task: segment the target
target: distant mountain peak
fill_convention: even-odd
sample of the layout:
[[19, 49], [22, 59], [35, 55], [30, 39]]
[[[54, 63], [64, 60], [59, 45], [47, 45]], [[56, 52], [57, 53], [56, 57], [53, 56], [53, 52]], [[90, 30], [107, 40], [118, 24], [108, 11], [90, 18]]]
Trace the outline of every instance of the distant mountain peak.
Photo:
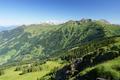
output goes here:
[[87, 19], [83, 18], [79, 21], [81, 22], [88, 23], [86, 22], [91, 22], [93, 20], [91, 19]]
[[103, 23], [110, 24], [110, 22], [104, 19], [102, 19], [98, 20], [98, 21]]
[[82, 23], [86, 24], [85, 23], [93, 22], [97, 22], [105, 24], [112, 24], [110, 22], [104, 19], [96, 20], [88, 19], [82, 18], [82, 19], [77, 21], [71, 20], [70, 20], [66, 22], [66, 23], [70, 24], [68, 23], [75, 24], [84, 24]]
[[94, 21], [92, 19], [88, 19], [82, 18], [82, 19], [77, 21], [71, 20], [70, 20], [65, 23], [72, 24], [79, 24], [91, 22]]

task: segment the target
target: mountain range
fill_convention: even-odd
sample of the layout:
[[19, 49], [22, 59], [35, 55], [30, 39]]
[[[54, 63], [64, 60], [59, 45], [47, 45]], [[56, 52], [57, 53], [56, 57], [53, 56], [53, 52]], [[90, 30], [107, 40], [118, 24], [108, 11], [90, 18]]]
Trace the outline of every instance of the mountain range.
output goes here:
[[0, 33], [1, 31], [10, 30], [16, 28], [16, 26], [10, 26], [8, 27], [0, 26]]
[[[27, 26], [25, 25], [19, 26], [13, 29], [6, 29], [2, 28], [1, 30], [6, 30], [0, 32], [0, 63], [1, 65], [0, 80], [8, 80], [7, 77], [10, 80], [20, 77], [19, 78], [18, 80], [26, 80], [30, 79], [30, 75], [35, 77], [36, 78], [31, 78], [31, 80], [105, 80], [120, 80], [120, 67], [119, 63], [120, 59], [120, 25], [112, 24], [105, 20], [80, 19], [82, 20], [76, 21], [71, 20], [64, 23], [55, 25], [56, 24], [46, 24], [48, 23], [40, 24], [32, 24]], [[14, 77], [7, 74], [11, 71], [17, 77]], [[2, 71], [4, 71], [4, 74], [2, 74]], [[43, 72], [44, 74], [41, 73]]]

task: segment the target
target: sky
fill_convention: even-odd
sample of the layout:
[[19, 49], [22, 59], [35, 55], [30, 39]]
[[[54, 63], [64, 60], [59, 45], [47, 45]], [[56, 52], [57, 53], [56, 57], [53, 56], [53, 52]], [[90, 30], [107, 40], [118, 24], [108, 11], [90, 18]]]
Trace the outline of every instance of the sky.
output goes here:
[[79, 19], [84, 18], [99, 19], [105, 19], [111, 22], [111, 23], [120, 24], [120, 0], [0, 0], [0, 25], [4, 26], [7, 25], [14, 25], [31, 24], [38, 24], [42, 22], [53, 22], [58, 23], [63, 22], [69, 20], [81, 20]]

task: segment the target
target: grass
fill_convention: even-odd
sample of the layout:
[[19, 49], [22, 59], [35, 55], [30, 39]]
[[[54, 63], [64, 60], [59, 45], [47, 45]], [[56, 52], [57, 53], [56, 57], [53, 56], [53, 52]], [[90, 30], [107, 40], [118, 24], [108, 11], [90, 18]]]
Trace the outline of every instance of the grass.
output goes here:
[[11, 67], [11, 68], [5, 70], [5, 74], [1, 76], [0, 75], [0, 80], [37, 80], [37, 78], [40, 78], [47, 74], [52, 70], [57, 67], [60, 67], [64, 65], [59, 63], [61, 62], [55, 61], [47, 61], [46, 63], [41, 65], [42, 69], [41, 71], [35, 72], [27, 73], [23, 75], [18, 75], [22, 72], [20, 71], [14, 71], [15, 69], [15, 67]]
[[60, 26], [56, 27], [55, 25], [43, 24], [40, 24], [36, 25], [30, 25], [26, 27], [25, 28], [25, 32], [28, 32], [32, 34], [32, 36], [35, 36], [43, 33], [46, 32], [53, 30], [56, 28], [58, 28]]
[[6, 53], [6, 55], [1, 55], [0, 58], [0, 62], [1, 64], [5, 62], [13, 56], [16, 52], [16, 50], [12, 49], [12, 50]]
[[95, 66], [87, 68], [80, 72], [80, 74], [81, 76], [86, 74], [94, 69], [96, 69], [97, 73], [103, 74], [106, 73], [104, 74], [109, 73], [114, 76], [115, 73], [117, 77], [118, 76], [120, 79], [120, 70], [117, 70], [117, 66], [118, 67], [120, 68], [120, 63], [119, 65], [120, 59], [120, 57], [117, 58], [106, 62], [105, 62], [101, 64], [99, 64]]

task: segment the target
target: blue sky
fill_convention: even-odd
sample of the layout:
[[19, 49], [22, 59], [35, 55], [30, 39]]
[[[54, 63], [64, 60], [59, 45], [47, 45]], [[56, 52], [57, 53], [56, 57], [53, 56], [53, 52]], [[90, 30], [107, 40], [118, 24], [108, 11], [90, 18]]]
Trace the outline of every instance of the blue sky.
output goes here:
[[120, 24], [120, 0], [0, 0], [0, 25], [13, 25], [26, 24], [30, 24], [44, 22], [49, 21], [60, 22], [69, 20], [73, 19], [74, 20], [80, 20], [82, 18], [100, 19], [105, 19], [113, 23], [115, 23]]

